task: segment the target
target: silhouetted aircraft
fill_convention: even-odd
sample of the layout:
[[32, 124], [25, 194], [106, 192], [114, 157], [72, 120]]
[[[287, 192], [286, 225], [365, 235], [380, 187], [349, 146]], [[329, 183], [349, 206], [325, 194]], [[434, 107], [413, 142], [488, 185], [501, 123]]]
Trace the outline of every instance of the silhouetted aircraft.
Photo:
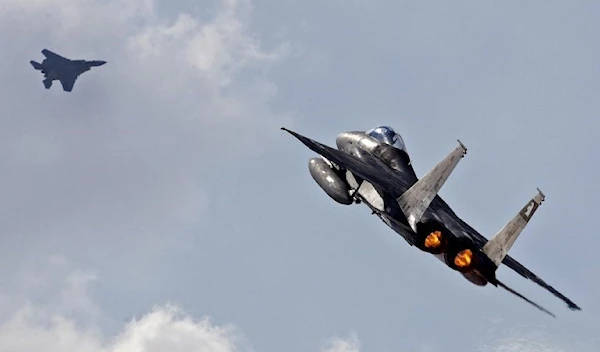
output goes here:
[[52, 85], [52, 80], [58, 80], [61, 82], [64, 91], [71, 92], [78, 76], [94, 67], [104, 65], [106, 61], [71, 60], [54, 53], [44, 48], [41, 53], [46, 57], [41, 64], [32, 60], [30, 62], [34, 69], [39, 70], [44, 74], [44, 78], [43, 82], [46, 89], [49, 89]]
[[562, 300], [573, 310], [581, 310], [578, 306], [507, 254], [510, 249], [546, 196], [540, 191], [494, 236], [489, 241], [456, 215], [452, 210], [437, 194], [457, 164], [466, 153], [466, 147], [461, 143], [444, 159], [419, 180], [415, 174], [402, 137], [390, 127], [382, 126], [364, 132], [360, 131], [340, 133], [336, 140], [337, 150], [284, 128], [309, 148], [322, 156], [309, 159], [309, 170], [313, 178], [332, 199], [341, 204], [365, 203], [382, 221], [399, 234], [411, 245], [434, 255], [452, 269], [459, 272], [468, 280], [476, 285], [484, 286], [488, 283], [505, 289], [552, 316], [552, 313], [505, 285], [496, 278], [496, 271], [501, 263], [543, 287]]

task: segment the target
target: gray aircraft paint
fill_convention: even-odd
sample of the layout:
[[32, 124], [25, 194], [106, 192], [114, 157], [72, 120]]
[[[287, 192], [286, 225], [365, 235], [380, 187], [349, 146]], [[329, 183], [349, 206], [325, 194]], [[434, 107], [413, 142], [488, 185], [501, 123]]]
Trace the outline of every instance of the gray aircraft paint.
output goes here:
[[417, 231], [416, 224], [420, 222], [422, 216], [429, 206], [434, 197], [435, 197], [461, 159], [466, 155], [467, 148], [459, 141], [459, 145], [445, 158], [413, 185], [397, 199], [413, 231]]
[[[384, 212], [366, 202], [373, 212], [381, 218], [386, 224], [410, 243], [426, 251], [422, 244], [424, 240], [424, 233], [418, 233], [411, 228], [408, 220], [396, 200], [418, 182], [406, 151], [392, 151], [390, 146], [383, 143], [375, 143], [362, 132], [348, 132], [340, 134], [336, 140], [339, 151], [282, 127], [282, 129], [295, 137], [312, 150], [328, 160], [328, 163], [346, 171], [346, 175], [349, 186], [353, 189], [360, 187], [363, 181], [368, 181], [384, 201], [385, 207]], [[453, 269], [461, 272], [466, 279], [476, 285], [485, 286], [488, 282], [495, 286], [499, 286], [519, 297], [541, 310], [553, 316], [549, 311], [497, 280], [495, 273], [498, 267], [483, 250], [488, 240], [454, 214], [453, 210], [436, 194], [429, 206], [423, 214], [421, 224], [438, 223], [442, 232], [452, 234], [448, 238], [450, 244], [443, 256], [435, 253], [431, 253]], [[532, 280], [565, 302], [572, 311], [582, 309], [507, 254], [501, 262], [523, 276]], [[465, 269], [458, 268], [450, 259], [457, 255], [462, 249], [471, 249], [473, 264]], [[453, 155], [457, 153], [462, 157], [466, 151], [462, 143], [446, 158], [455, 159]], [[363, 202], [358, 192], [352, 195]], [[533, 208], [527, 216], [533, 215]], [[454, 159], [454, 166], [458, 162]]]
[[54, 80], [58, 80], [61, 82], [64, 91], [71, 92], [78, 77], [78, 76], [94, 67], [105, 65], [106, 61], [95, 60], [91, 61], [81, 60], [72, 60], [61, 56], [47, 49], [43, 49], [42, 53], [46, 58], [40, 63], [32, 60], [30, 63], [35, 69], [41, 71], [44, 75], [43, 83], [46, 89], [50, 89]]
[[352, 203], [354, 201], [348, 192], [349, 190], [345, 182], [343, 182], [333, 169], [321, 158], [311, 158], [309, 161], [309, 170], [312, 177], [329, 196], [338, 203], [347, 205]]
[[545, 195], [538, 189], [538, 193], [529, 201], [527, 203], [520, 212], [516, 214], [514, 218], [509, 221], [498, 233], [491, 238], [489, 242], [484, 245], [483, 250], [490, 259], [498, 266], [506, 256], [518, 237], [532, 217], [537, 209], [545, 199]]

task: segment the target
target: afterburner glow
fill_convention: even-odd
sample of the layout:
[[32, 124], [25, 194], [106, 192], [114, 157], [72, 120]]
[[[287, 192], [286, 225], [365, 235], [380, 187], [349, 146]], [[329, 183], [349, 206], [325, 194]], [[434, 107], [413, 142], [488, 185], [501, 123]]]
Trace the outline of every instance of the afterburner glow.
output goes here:
[[442, 235], [441, 231], [437, 230], [432, 232], [425, 238], [424, 247], [432, 249], [436, 249], [440, 247], [442, 243]]
[[455, 256], [454, 263], [458, 268], [465, 268], [469, 266], [472, 262], [473, 258], [473, 254], [471, 250], [470, 249], [466, 249], [461, 251]]

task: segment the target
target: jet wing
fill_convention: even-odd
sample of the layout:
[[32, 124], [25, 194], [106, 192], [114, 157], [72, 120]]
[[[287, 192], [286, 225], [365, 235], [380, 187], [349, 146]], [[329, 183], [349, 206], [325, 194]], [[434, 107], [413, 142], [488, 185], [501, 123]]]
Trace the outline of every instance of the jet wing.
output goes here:
[[[407, 180], [399, 173], [390, 168], [378, 158], [374, 157], [367, 153], [356, 156], [334, 149], [311, 139], [298, 134], [285, 128], [280, 128], [291, 134], [298, 139], [310, 149], [341, 167], [346, 169], [352, 172], [352, 174], [380, 189], [384, 189], [395, 196], [401, 195], [411, 186], [411, 182]], [[411, 245], [416, 244], [416, 238], [410, 227], [401, 223], [395, 219], [384, 214], [381, 214], [379, 210], [369, 205], [374, 214], [377, 214], [380, 218], [383, 221], [406, 240]]]
[[76, 80], [78, 76], [70, 73], [61, 73], [59, 79], [63, 87], [63, 91], [71, 92], [74, 86]]
[[41, 51], [44, 56], [49, 59], [60, 59], [67, 60], [67, 59], [49, 50], [45, 49], [44, 49]]

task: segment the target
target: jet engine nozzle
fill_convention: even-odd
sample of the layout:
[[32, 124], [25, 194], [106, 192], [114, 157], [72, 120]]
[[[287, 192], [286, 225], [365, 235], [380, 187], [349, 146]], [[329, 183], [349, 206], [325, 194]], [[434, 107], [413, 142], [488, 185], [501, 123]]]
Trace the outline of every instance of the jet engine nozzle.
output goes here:
[[434, 254], [439, 254], [446, 251], [450, 242], [452, 235], [444, 226], [435, 221], [429, 221], [417, 224], [417, 233], [422, 237], [422, 241], [418, 247], [423, 251]]
[[467, 239], [456, 239], [450, 245], [448, 250], [445, 254], [445, 259], [448, 266], [457, 271], [464, 273], [470, 272], [475, 269], [478, 270], [488, 266], [484, 259], [485, 254], [474, 247], [472, 245]]
[[454, 260], [453, 261], [455, 266], [460, 270], [468, 269], [471, 267], [474, 260], [473, 252], [469, 249], [468, 248], [459, 252], [454, 256]]
[[435, 249], [440, 247], [443, 245], [442, 240], [444, 239], [441, 231], [437, 230], [430, 232], [427, 236], [424, 241], [424, 246], [427, 248], [431, 248]]

